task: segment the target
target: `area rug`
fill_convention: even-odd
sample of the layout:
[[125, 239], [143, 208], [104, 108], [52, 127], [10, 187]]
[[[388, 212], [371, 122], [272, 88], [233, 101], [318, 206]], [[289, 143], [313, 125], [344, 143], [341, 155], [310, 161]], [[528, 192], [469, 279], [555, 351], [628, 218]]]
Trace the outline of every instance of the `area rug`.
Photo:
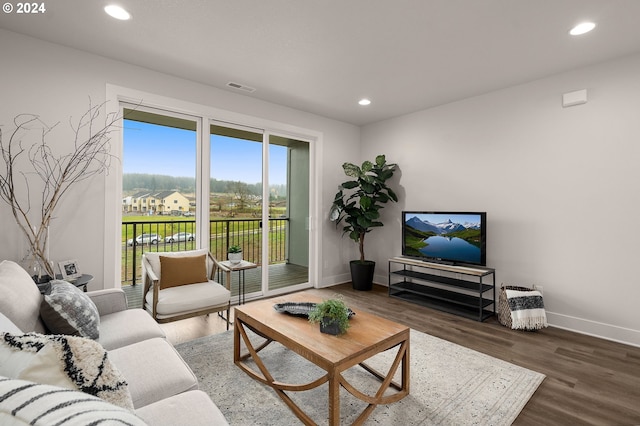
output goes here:
[[[411, 329], [410, 352], [410, 395], [395, 403], [377, 406], [365, 424], [370, 425], [508, 425], [512, 423], [545, 377], [541, 374]], [[232, 426], [251, 425], [293, 425], [302, 424], [272, 389], [252, 379], [233, 364], [233, 331], [221, 333], [180, 344], [175, 347], [197, 376], [201, 389], [209, 394]], [[273, 342], [260, 353], [269, 370], [278, 381], [289, 383], [306, 383], [321, 376], [323, 371], [300, 356]], [[327, 424], [328, 408], [327, 383], [315, 389], [303, 392], [289, 392], [289, 396], [319, 425]], [[341, 388], [341, 424], [351, 424], [366, 405]], [[357, 365], [345, 373], [349, 381], [365, 393], [372, 394], [378, 389], [379, 382]], [[387, 371], [395, 355], [394, 348], [371, 359], [368, 364], [380, 371]], [[252, 340], [260, 341], [260, 337], [252, 336]]]

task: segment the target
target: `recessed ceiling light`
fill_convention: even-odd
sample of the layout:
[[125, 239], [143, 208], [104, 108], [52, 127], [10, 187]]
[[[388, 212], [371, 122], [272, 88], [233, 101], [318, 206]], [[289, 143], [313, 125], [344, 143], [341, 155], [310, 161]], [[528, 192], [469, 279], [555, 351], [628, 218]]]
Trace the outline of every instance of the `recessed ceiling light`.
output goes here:
[[369, 99], [363, 98], [357, 103], [362, 106], [366, 106], [371, 104], [371, 101]]
[[572, 35], [581, 35], [589, 32], [595, 28], [596, 24], [592, 22], [584, 22], [579, 24], [572, 28], [569, 32]]
[[104, 9], [107, 14], [116, 19], [123, 20], [128, 20], [132, 17], [131, 16], [125, 9], [117, 5], [109, 5], [104, 7]]

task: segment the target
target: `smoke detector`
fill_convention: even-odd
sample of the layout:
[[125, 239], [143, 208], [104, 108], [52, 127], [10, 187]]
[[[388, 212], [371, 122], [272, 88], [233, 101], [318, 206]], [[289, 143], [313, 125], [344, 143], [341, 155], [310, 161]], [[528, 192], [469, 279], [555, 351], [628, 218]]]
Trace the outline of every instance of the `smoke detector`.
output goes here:
[[256, 89], [239, 83], [233, 82], [229, 82], [228, 81], [227, 86], [233, 89], [243, 91], [250, 93], [254, 92]]

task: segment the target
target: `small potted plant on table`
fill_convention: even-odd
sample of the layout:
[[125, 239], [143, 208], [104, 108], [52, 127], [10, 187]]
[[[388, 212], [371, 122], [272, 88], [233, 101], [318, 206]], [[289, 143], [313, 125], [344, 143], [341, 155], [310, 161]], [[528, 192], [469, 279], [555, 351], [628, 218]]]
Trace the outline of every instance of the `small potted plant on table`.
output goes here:
[[243, 258], [242, 248], [238, 245], [231, 245], [228, 249], [228, 259], [231, 263], [236, 264], [242, 262]]
[[312, 323], [320, 323], [320, 331], [324, 333], [335, 335], [344, 334], [349, 327], [349, 310], [343, 301], [339, 299], [328, 299], [316, 305], [314, 309], [309, 314], [309, 321]]

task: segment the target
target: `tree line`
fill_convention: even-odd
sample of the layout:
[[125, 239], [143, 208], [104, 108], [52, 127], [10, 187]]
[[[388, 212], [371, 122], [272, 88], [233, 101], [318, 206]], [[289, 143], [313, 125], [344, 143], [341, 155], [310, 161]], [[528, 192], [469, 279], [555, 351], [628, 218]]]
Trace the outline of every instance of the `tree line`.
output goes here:
[[[195, 193], [195, 178], [185, 177], [179, 177], [164, 175], [133, 173], [123, 174], [123, 191], [132, 193], [143, 190], [156, 191], [165, 191], [174, 190], [183, 193]], [[238, 192], [238, 187], [241, 186], [244, 192], [252, 195], [261, 196], [262, 192], [262, 183], [257, 183], [251, 184], [239, 181], [219, 180], [211, 177], [210, 182], [210, 192], [215, 193], [233, 193]], [[271, 194], [280, 197], [286, 197], [286, 185], [282, 184], [270, 185]]]

